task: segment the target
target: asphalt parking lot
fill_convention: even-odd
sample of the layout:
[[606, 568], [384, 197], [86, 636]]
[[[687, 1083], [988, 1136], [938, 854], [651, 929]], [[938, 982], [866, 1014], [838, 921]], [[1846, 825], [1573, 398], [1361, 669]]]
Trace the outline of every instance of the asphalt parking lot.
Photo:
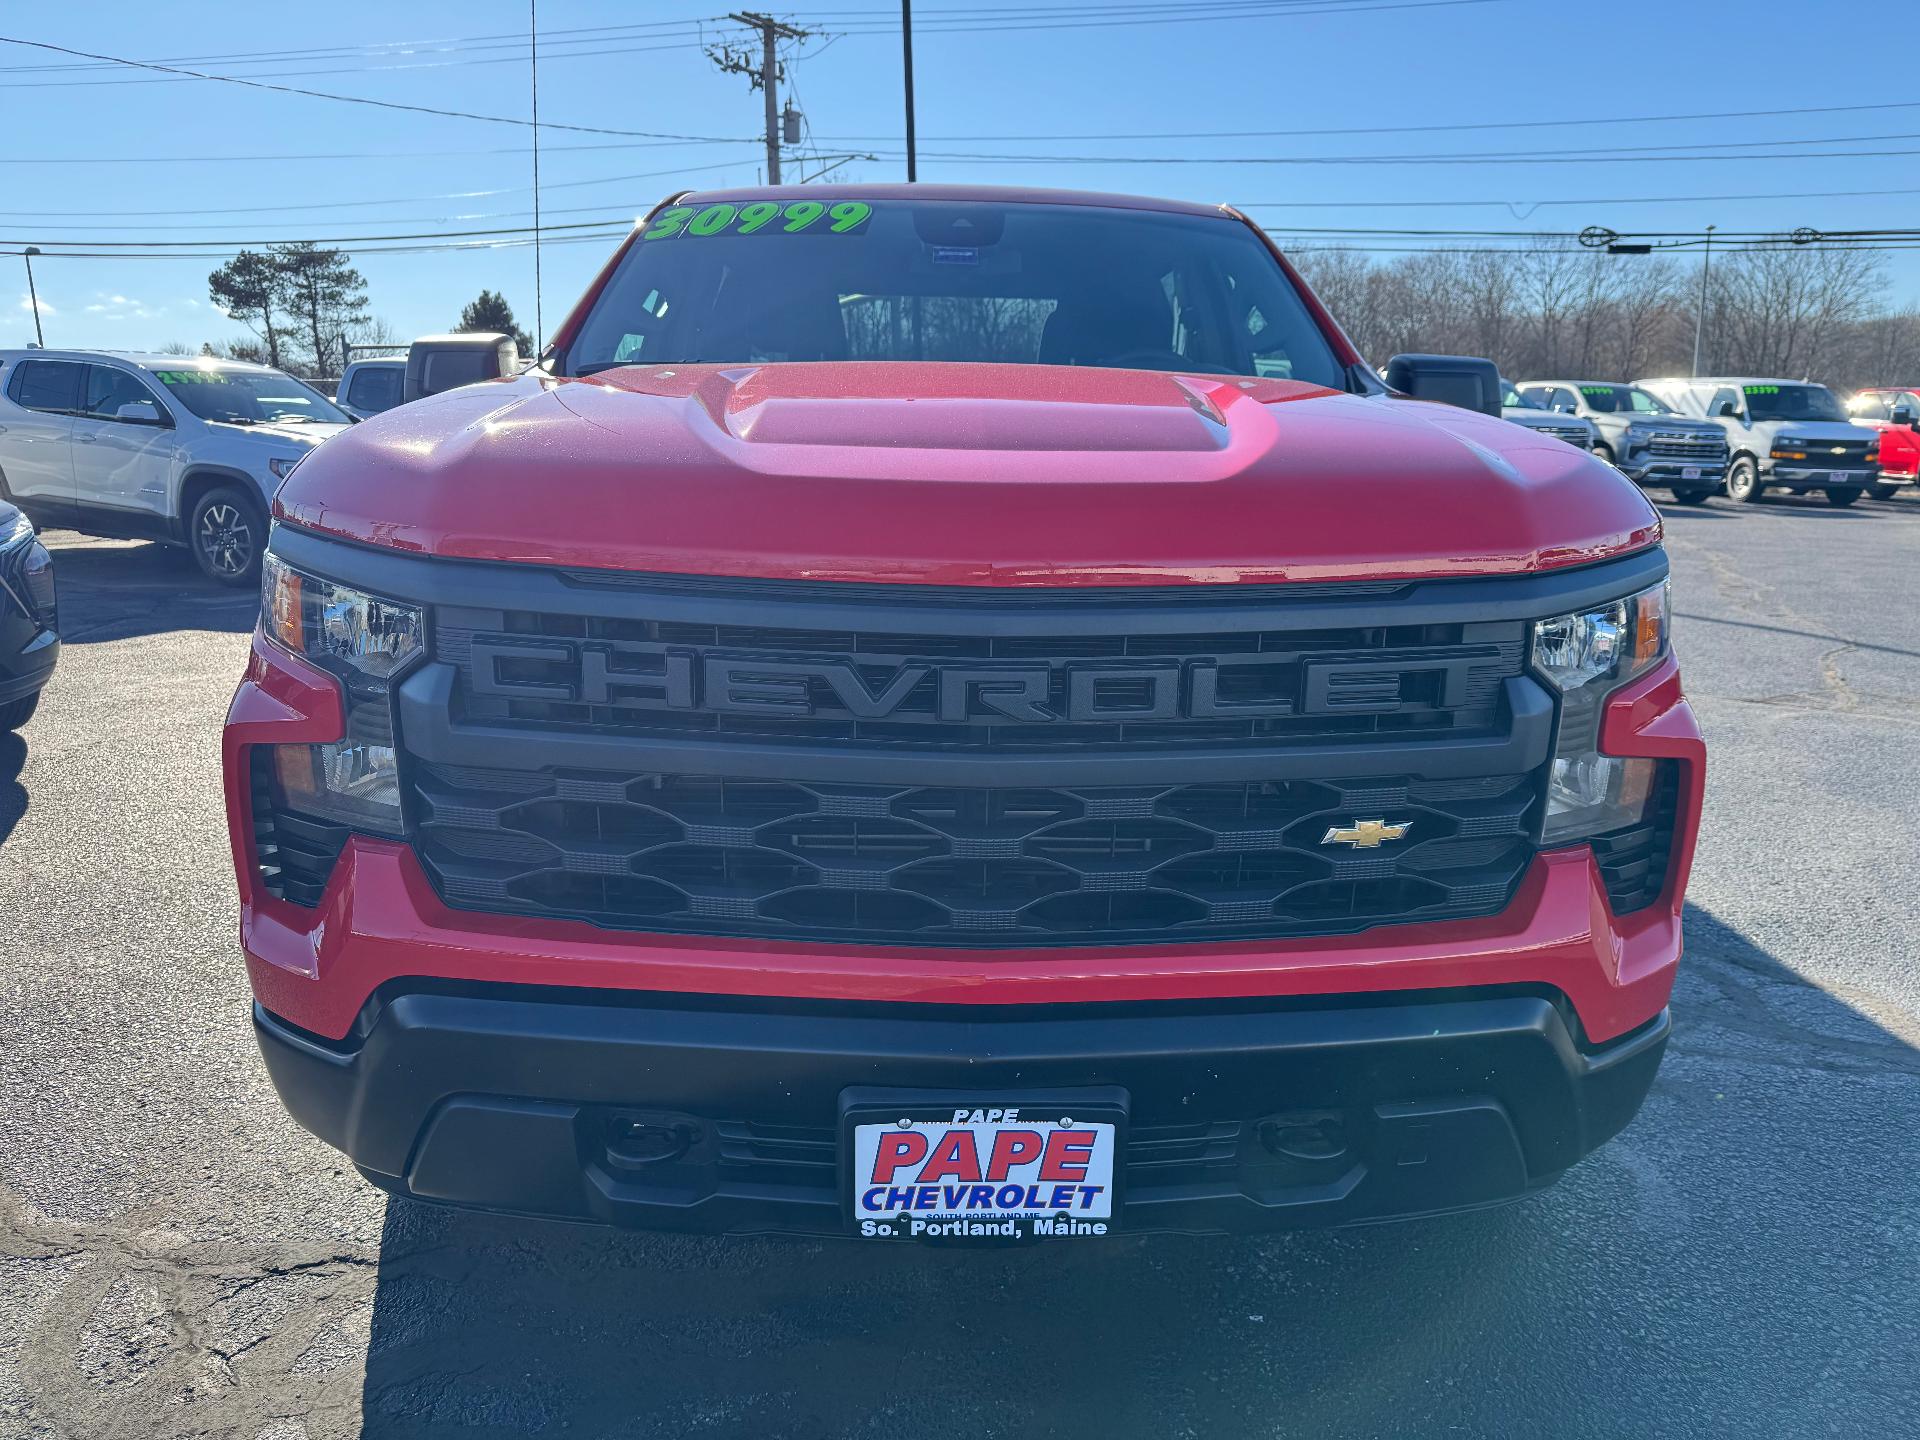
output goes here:
[[1500, 1212], [1372, 1230], [1233, 1241], [1163, 1238], [989, 1252], [626, 1235], [472, 1217], [386, 1200], [281, 1115], [251, 1041], [216, 763], [217, 729], [253, 624], [253, 601], [203, 585], [180, 553], [56, 533], [66, 654], [39, 716], [20, 737], [0, 737], [0, 1436], [124, 1437], [621, 1436], [1861, 1435], [1913, 1433], [1920, 1402], [1920, 560], [1920, 497], [1839, 511], [1815, 500], [1668, 509], [1679, 648], [1713, 753], [1674, 1045], [1647, 1109], [1626, 1134], [1542, 1197]]

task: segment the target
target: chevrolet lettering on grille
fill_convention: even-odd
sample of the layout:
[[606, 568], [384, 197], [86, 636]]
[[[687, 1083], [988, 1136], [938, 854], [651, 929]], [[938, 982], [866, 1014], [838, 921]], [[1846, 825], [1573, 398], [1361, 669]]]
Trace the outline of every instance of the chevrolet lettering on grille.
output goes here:
[[[888, 668], [831, 658], [792, 658], [696, 647], [649, 648], [561, 640], [476, 636], [470, 648], [472, 694], [509, 700], [554, 701], [626, 709], [693, 711], [804, 718], [832, 708], [860, 720], [977, 724], [1387, 714], [1409, 709], [1455, 708], [1465, 701], [1480, 655], [1360, 659], [1305, 659], [1283, 666], [1230, 666], [1211, 660], [976, 662], [901, 661]], [[1290, 693], [1222, 681], [1229, 670], [1284, 673]]]

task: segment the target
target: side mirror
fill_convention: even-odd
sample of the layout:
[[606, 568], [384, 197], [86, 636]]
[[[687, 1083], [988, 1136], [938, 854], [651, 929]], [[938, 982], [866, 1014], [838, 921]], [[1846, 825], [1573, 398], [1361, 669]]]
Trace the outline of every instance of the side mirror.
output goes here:
[[1402, 354], [1390, 358], [1383, 377], [1390, 388], [1415, 398], [1449, 404], [1496, 417], [1500, 417], [1502, 388], [1497, 368], [1491, 360], [1472, 357], [1422, 354]]
[[120, 420], [151, 424], [162, 424], [162, 417], [156, 403], [150, 400], [140, 400], [120, 403], [114, 417]]
[[1891, 413], [1891, 423], [1896, 426], [1903, 426], [1911, 428], [1920, 428], [1920, 420], [1916, 420], [1916, 413], [1909, 407], [1895, 407]]
[[1716, 417], [1723, 418], [1739, 418], [1739, 411], [1735, 402], [1729, 401], [1723, 401], [1714, 412]]

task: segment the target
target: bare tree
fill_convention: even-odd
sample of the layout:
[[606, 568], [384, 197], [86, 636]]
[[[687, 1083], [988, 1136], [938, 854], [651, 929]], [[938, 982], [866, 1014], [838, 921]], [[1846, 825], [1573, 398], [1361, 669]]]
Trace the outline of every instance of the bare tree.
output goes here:
[[[1505, 252], [1441, 251], [1380, 261], [1351, 249], [1300, 250], [1299, 267], [1364, 355], [1377, 365], [1393, 354], [1416, 350], [1493, 357], [1507, 376], [1618, 379], [1690, 370], [1698, 295], [1692, 271], [1662, 257], [1619, 257], [1561, 242]], [[1813, 376], [1846, 391], [1871, 383], [1903, 383], [1920, 374], [1920, 310], [1885, 311], [1885, 268], [1877, 255], [1837, 248], [1783, 246], [1728, 257], [1715, 265], [1705, 325], [1704, 372]]]

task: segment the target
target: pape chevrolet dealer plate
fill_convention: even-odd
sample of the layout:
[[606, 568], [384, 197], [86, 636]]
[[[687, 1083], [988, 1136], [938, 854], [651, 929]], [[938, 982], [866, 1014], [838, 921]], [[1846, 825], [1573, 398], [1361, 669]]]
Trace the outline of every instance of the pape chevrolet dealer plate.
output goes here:
[[939, 1105], [904, 1096], [892, 1105], [866, 1103], [846, 1110], [844, 1155], [850, 1172], [850, 1204], [855, 1234], [872, 1239], [939, 1240], [1096, 1237], [1113, 1233], [1118, 1206], [1115, 1190], [1125, 1119], [1125, 1111], [1095, 1092], [1070, 1100], [1049, 1099], [1024, 1103], [1001, 1097], [959, 1097]]

